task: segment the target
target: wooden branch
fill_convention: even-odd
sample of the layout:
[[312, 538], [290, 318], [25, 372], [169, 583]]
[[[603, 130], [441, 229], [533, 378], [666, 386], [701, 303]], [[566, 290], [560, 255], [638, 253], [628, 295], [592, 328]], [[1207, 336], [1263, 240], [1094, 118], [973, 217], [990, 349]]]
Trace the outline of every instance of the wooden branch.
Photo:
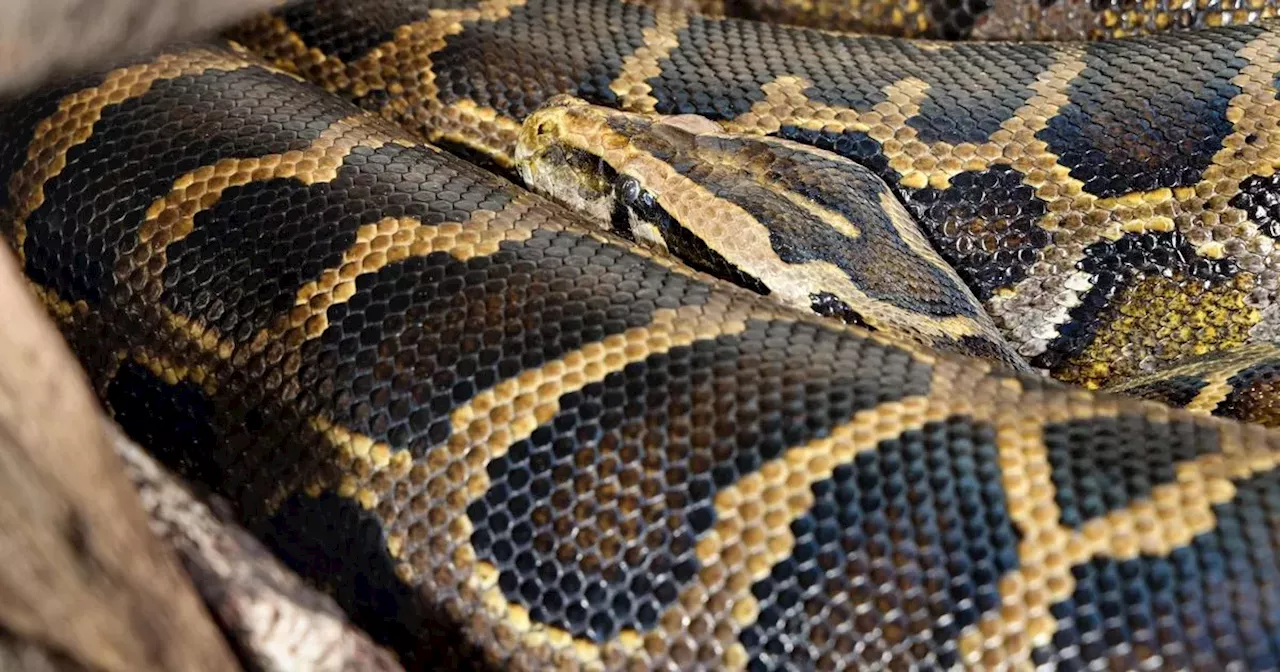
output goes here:
[[149, 515], [153, 531], [177, 552], [209, 608], [249, 662], [265, 671], [359, 672], [404, 672], [393, 656], [351, 625], [333, 600], [306, 585], [251, 536], [195, 498], [190, 490], [111, 424], [107, 428]]
[[0, 95], [17, 91], [53, 77], [101, 65], [101, 61], [117, 59], [144, 52], [169, 41], [203, 37], [259, 11], [282, 4], [282, 0], [0, 0]]
[[0, 664], [11, 667], [139, 672], [148, 670], [225, 671], [240, 667], [174, 558], [153, 536], [136, 494], [104, 433], [98, 409], [85, 380], [58, 333], [27, 292], [10, 251], [0, 245], [0, 650]]

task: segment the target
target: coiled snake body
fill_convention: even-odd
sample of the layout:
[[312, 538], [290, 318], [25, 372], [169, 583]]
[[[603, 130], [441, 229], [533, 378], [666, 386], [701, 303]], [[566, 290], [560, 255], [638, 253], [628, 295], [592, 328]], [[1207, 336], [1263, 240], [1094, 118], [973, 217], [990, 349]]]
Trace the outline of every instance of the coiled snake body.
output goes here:
[[[1271, 412], [1273, 253], [1280, 35], [1270, 23], [1091, 45], [951, 45], [853, 37], [689, 15], [603, 0], [405, 2], [291, 5], [234, 33], [275, 67], [234, 46], [186, 46], [42, 91], [0, 111], [0, 225], [120, 424], [182, 473], [227, 495], [274, 548], [413, 664], [583, 668], [1089, 667], [1214, 669], [1280, 667], [1280, 436], [1260, 424], [1210, 417], [1209, 410], [1264, 421]], [[939, 353], [917, 342], [796, 312], [597, 231], [580, 216], [425, 143], [420, 135], [511, 169], [521, 120], [558, 93], [641, 112], [699, 112], [735, 133], [771, 133], [855, 159], [890, 187], [1001, 325], [1013, 349], [1064, 378], [1099, 384], [1128, 379], [1111, 361], [1161, 362], [1256, 341], [1226, 355], [1229, 369], [1192, 362], [1171, 377], [1131, 381], [1145, 395], [1201, 412], [1071, 387], [1005, 364]], [[277, 69], [291, 70], [410, 127], [418, 136]], [[1103, 357], [1119, 335], [1150, 351]], [[1147, 319], [1138, 308], [1161, 302], [1165, 317]]]

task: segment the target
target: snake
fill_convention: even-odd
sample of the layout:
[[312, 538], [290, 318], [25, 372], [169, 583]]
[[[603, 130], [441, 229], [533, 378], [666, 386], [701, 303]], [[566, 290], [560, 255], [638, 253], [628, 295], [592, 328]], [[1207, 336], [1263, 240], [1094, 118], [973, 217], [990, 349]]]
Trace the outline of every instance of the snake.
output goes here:
[[[1269, 22], [1088, 43], [943, 43], [835, 33], [607, 0], [366, 1], [293, 3], [230, 31], [231, 43], [179, 45], [54, 84], [0, 108], [0, 230], [116, 421], [169, 467], [229, 500], [252, 531], [413, 668], [705, 669], [968, 668], [1272, 669], [1280, 666], [1279, 435], [1267, 426], [1278, 368], [1269, 330], [1279, 26]], [[871, 271], [761, 245], [759, 230], [799, 221], [826, 224], [822, 240], [914, 269], [896, 290], [940, 297], [917, 308]], [[753, 256], [703, 235], [696, 204], [738, 218], [771, 276], [736, 265]], [[1169, 349], [1128, 355], [1157, 365], [1118, 371], [1089, 347], [1145, 330]], [[795, 265], [813, 266], [848, 291], [816, 300], [784, 281]], [[573, 113], [625, 162], [574, 144]], [[727, 161], [718, 171], [693, 162], [692, 149]], [[864, 200], [837, 205], [827, 196], [857, 188]], [[779, 185], [765, 204], [759, 180]]]
[[[897, 2], [878, 0], [682, 0], [678, 6], [697, 13], [840, 31], [947, 40], [1043, 40], [1048, 41], [1099, 40], [1171, 31], [1183, 31], [1215, 26], [1247, 24], [1276, 16], [1276, 4], [1270, 0], [912, 0]], [[668, 4], [668, 0], [652, 0], [655, 5]]]

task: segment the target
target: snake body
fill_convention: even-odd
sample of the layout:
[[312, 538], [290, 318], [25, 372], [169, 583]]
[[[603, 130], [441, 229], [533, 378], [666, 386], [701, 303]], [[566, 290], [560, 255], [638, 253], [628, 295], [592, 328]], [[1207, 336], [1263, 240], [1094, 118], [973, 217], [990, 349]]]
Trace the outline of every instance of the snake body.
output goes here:
[[[888, 0], [688, 0], [688, 7], [699, 12], [826, 29], [910, 37], [988, 40], [1093, 40], [1254, 22], [1276, 16], [1277, 3], [1273, 0], [907, 0], [901, 3]], [[656, 5], [669, 0], [653, 0]]]
[[513, 170], [521, 121], [557, 94], [636, 113], [696, 114], [718, 122], [730, 133], [765, 134], [831, 151], [869, 168], [894, 190], [945, 260], [958, 271], [1019, 355], [1060, 380], [1097, 388], [1210, 351], [1277, 339], [1277, 265], [1274, 163], [1280, 150], [1274, 107], [1280, 44], [1269, 23], [1094, 43], [1036, 44], [921, 42], [843, 35], [657, 10], [613, 0], [491, 0], [466, 10], [402, 4], [394, 17], [376, 8], [325, 1], [288, 8], [233, 32], [238, 40], [285, 68], [421, 133], [428, 140]]
[[[1065, 268], [1076, 245], [1193, 297], [1228, 294], [1265, 314], [1271, 297], [1268, 197], [1279, 37], [1268, 24], [1109, 45], [944, 45], [841, 36], [671, 13], [606, 1], [423, 3], [406, 1], [291, 5], [236, 32], [274, 66], [234, 46], [183, 46], [40, 91], [0, 112], [0, 228], [119, 423], [175, 469], [231, 498], [250, 525], [299, 571], [332, 592], [366, 629], [418, 667], [777, 669], [872, 667], [1275, 669], [1280, 660], [1280, 435], [1263, 427], [1075, 387], [786, 308], [598, 231], [576, 214], [425, 143], [423, 135], [510, 169], [520, 122], [557, 93], [642, 111], [693, 112], [852, 156], [905, 198], [932, 237], [951, 235], [922, 215], [938, 204], [1003, 223], [994, 249], [979, 246], [959, 276], [1035, 308], [1037, 293], [983, 274], [1011, 250]], [[1146, 393], [1174, 404], [1232, 387], [1218, 372], [1244, 364], [1209, 359]], [[1154, 126], [1106, 121], [1122, 101], [1142, 101]], [[1013, 329], [1019, 347], [1061, 337]], [[1196, 299], [1201, 318], [1222, 325], [1210, 299]], [[1131, 83], [1112, 70], [1128, 64], [1149, 73]], [[405, 124], [415, 132], [358, 109], [335, 92]], [[1242, 355], [1248, 363], [1274, 357], [1260, 343]], [[1275, 375], [1258, 366], [1241, 390]], [[1215, 241], [1240, 269], [1217, 264]], [[1206, 350], [1229, 342], [1194, 333]], [[1260, 208], [1229, 204], [1245, 192]], [[1157, 141], [1198, 151], [1174, 155]]]

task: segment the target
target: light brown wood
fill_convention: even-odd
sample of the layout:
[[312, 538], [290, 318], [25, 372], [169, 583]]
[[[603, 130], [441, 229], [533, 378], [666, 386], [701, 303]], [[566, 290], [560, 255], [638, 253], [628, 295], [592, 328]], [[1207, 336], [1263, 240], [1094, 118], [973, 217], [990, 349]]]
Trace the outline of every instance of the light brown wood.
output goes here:
[[84, 669], [117, 672], [235, 670], [240, 667], [175, 559], [152, 534], [138, 497], [103, 431], [99, 410], [80, 371], [57, 332], [27, 292], [9, 249], [0, 246], [0, 650], [0, 666], [39, 669], [42, 660], [53, 669]]
[[144, 52], [163, 43], [179, 39], [201, 38], [259, 11], [281, 4], [283, 0], [0, 0], [0, 94], [11, 93], [61, 74], [99, 67], [102, 62]]
[[365, 633], [352, 626], [333, 600], [305, 584], [227, 516], [196, 499], [181, 480], [169, 473], [110, 423], [108, 433], [138, 491], [154, 532], [179, 555], [196, 587], [228, 636], [233, 638], [246, 661], [267, 672], [404, 672], [392, 654], [374, 644]]

